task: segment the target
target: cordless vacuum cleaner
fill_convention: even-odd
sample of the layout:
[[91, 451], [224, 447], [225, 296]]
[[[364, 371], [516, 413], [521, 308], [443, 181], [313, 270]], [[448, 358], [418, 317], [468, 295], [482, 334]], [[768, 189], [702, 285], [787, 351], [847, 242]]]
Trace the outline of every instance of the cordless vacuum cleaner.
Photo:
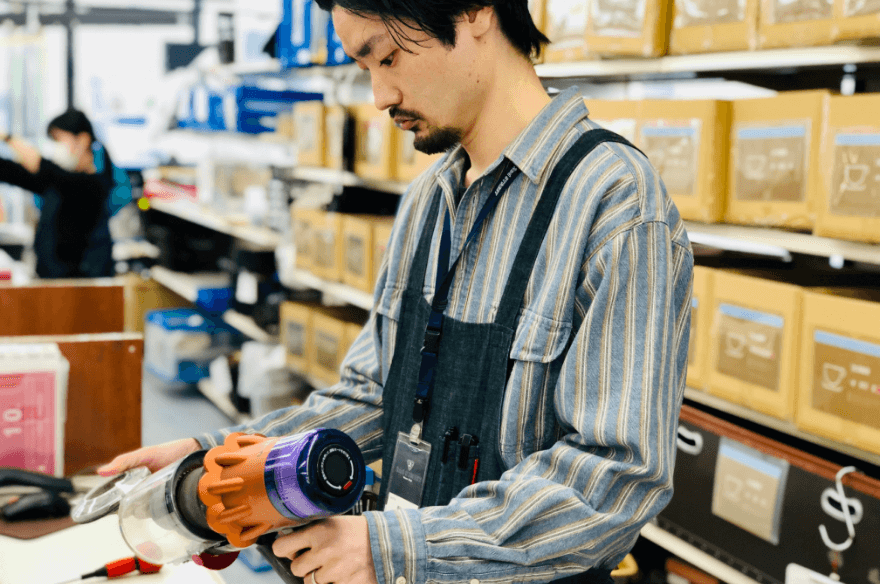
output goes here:
[[361, 497], [365, 485], [366, 469], [360, 449], [348, 435], [333, 429], [318, 429], [282, 438], [267, 438], [261, 435], [229, 434], [222, 446], [194, 453], [152, 474], [141, 468], [123, 473], [90, 491], [71, 513], [75, 522], [86, 523], [116, 512], [124, 540], [137, 556], [153, 564], [175, 564], [192, 560], [208, 568], [221, 569], [232, 563], [241, 549], [258, 543], [261, 552], [286, 581], [296, 582], [289, 571], [289, 563], [275, 557], [269, 548], [277, 532], [351, 510]]

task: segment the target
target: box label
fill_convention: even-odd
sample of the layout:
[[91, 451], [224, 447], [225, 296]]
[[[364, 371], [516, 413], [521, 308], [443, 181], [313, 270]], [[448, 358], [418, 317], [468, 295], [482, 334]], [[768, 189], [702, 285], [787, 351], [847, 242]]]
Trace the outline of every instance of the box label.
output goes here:
[[695, 338], [696, 334], [699, 303], [698, 299], [692, 296], [691, 316], [689, 337], [688, 356], [688, 365], [693, 365], [695, 358]]
[[800, 202], [805, 201], [807, 181], [809, 146], [808, 124], [804, 123], [795, 125], [738, 127], [735, 133], [737, 141], [735, 152], [735, 195], [736, 200], [749, 201]]
[[880, 13], [880, 0], [845, 0], [844, 5], [844, 17], [851, 17], [873, 15]]
[[672, 126], [656, 122], [649, 122], [641, 128], [641, 144], [643, 150], [659, 173], [669, 193], [678, 196], [696, 196], [696, 180], [698, 168], [700, 120], [692, 120], [687, 126]]
[[678, 0], [675, 4], [676, 14], [674, 24], [675, 28], [681, 28], [691, 26], [701, 26], [741, 22], [745, 20], [745, 0]]
[[296, 131], [298, 147], [303, 152], [315, 152], [318, 148], [317, 142], [318, 140], [318, 122], [315, 112], [308, 112], [297, 115], [296, 124]]
[[773, 457], [722, 436], [716, 461], [715, 479], [713, 488], [712, 513], [775, 545], [779, 544], [779, 529], [781, 521], [781, 513], [789, 465], [788, 461]]
[[348, 235], [346, 241], [346, 246], [345, 250], [346, 260], [346, 271], [361, 278], [365, 275], [366, 253], [366, 246], [363, 238], [355, 235]]
[[830, 212], [835, 215], [865, 217], [880, 217], [880, 134], [856, 133], [838, 133], [834, 140], [834, 154], [829, 206]]
[[814, 361], [812, 403], [814, 409], [857, 423], [880, 429], [880, 345], [816, 329], [814, 333]]
[[56, 474], [56, 424], [61, 422], [56, 419], [56, 390], [55, 373], [42, 371], [13, 374], [0, 374], [0, 465], [37, 471], [49, 474]]
[[321, 367], [328, 370], [338, 371], [340, 364], [338, 358], [340, 343], [340, 338], [319, 330], [315, 335], [316, 360]]
[[325, 268], [333, 268], [336, 264], [336, 259], [335, 234], [332, 230], [324, 229], [320, 229], [315, 232], [313, 256], [313, 261], [317, 266]]
[[306, 332], [304, 323], [296, 321], [288, 321], [286, 324], [286, 347], [289, 354], [301, 358], [305, 358], [306, 354], [305, 349], [306, 344], [305, 340]]
[[546, 13], [546, 33], [552, 44], [552, 48], [561, 50], [582, 47], [586, 41], [584, 37], [587, 25], [587, 12], [586, 3], [578, 0], [547, 0]]
[[595, 0], [589, 3], [590, 9], [590, 24], [593, 33], [599, 36], [637, 38], [642, 37], [646, 13], [646, 0]]
[[602, 120], [590, 118], [593, 121], [603, 127], [625, 138], [629, 141], [634, 144], [637, 142], [636, 134], [637, 126], [636, 120], [631, 118], [622, 118], [611, 120]]
[[779, 391], [780, 358], [784, 321], [783, 317], [722, 303], [718, 310], [718, 346], [716, 368], [721, 373], [773, 391]]
[[813, 20], [830, 19], [833, 13], [833, 0], [774, 0], [771, 4], [769, 19], [770, 23], [789, 23]]
[[343, 136], [344, 114], [337, 111], [327, 114], [325, 120], [327, 157], [331, 160], [341, 161], [343, 157]]

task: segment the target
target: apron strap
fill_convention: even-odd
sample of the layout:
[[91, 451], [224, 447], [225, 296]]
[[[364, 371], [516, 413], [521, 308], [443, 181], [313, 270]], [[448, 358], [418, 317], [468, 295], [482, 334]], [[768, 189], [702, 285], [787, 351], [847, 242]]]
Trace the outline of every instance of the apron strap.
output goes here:
[[595, 129], [587, 132], [572, 145], [556, 165], [541, 195], [514, 260], [500, 303], [494, 322], [513, 330], [537, 256], [540, 250], [563, 189], [582, 160], [599, 145], [605, 142], [616, 142], [636, 148], [624, 138], [613, 132], [603, 129]]
[[425, 279], [431, 244], [439, 212], [440, 202], [443, 196], [442, 190], [438, 187], [433, 198], [433, 201], [429, 203], [430, 207], [424, 224], [419, 242], [410, 265], [410, 274], [408, 280], [407, 289], [415, 291], [421, 294], [424, 288]]

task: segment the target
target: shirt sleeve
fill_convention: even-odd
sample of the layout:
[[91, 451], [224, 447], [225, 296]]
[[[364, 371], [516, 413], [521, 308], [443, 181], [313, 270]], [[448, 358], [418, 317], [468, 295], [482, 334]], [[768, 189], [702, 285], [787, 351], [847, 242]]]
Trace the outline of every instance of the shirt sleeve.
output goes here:
[[46, 189], [46, 183], [35, 174], [30, 172], [17, 162], [8, 159], [0, 158], [0, 181], [11, 185], [16, 186], [37, 194], [41, 194]]
[[663, 222], [643, 222], [615, 234], [590, 255], [583, 269], [583, 282], [577, 293], [581, 317], [568, 352], [561, 357], [561, 369], [553, 399], [563, 436], [552, 446], [529, 455], [495, 481], [479, 483], [465, 489], [448, 506], [367, 513], [374, 563], [380, 584], [493, 581], [544, 582], [597, 567], [613, 568], [632, 547], [643, 525], [656, 515], [671, 498], [677, 422], [685, 384], [693, 257], [689, 247], [673, 241], [669, 227]]
[[376, 322], [376, 314], [373, 310], [368, 321], [345, 357], [342, 367], [341, 381], [332, 387], [313, 391], [302, 405], [276, 410], [248, 423], [210, 433], [196, 438], [203, 448], [210, 448], [222, 443], [226, 436], [233, 432], [258, 433], [268, 436], [284, 436], [317, 428], [333, 428], [343, 431], [353, 438], [360, 448], [367, 462], [381, 459], [382, 415], [382, 388], [381, 369], [378, 357], [381, 340]]

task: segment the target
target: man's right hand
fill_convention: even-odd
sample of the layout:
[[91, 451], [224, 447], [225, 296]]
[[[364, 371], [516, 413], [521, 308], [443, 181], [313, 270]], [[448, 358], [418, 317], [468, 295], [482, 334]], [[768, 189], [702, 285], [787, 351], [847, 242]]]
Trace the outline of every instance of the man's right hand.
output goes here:
[[156, 446], [146, 447], [120, 455], [97, 470], [98, 474], [102, 476], [112, 476], [136, 467], [145, 467], [154, 472], [188, 455], [201, 449], [200, 445], [194, 438], [188, 438], [162, 444]]

